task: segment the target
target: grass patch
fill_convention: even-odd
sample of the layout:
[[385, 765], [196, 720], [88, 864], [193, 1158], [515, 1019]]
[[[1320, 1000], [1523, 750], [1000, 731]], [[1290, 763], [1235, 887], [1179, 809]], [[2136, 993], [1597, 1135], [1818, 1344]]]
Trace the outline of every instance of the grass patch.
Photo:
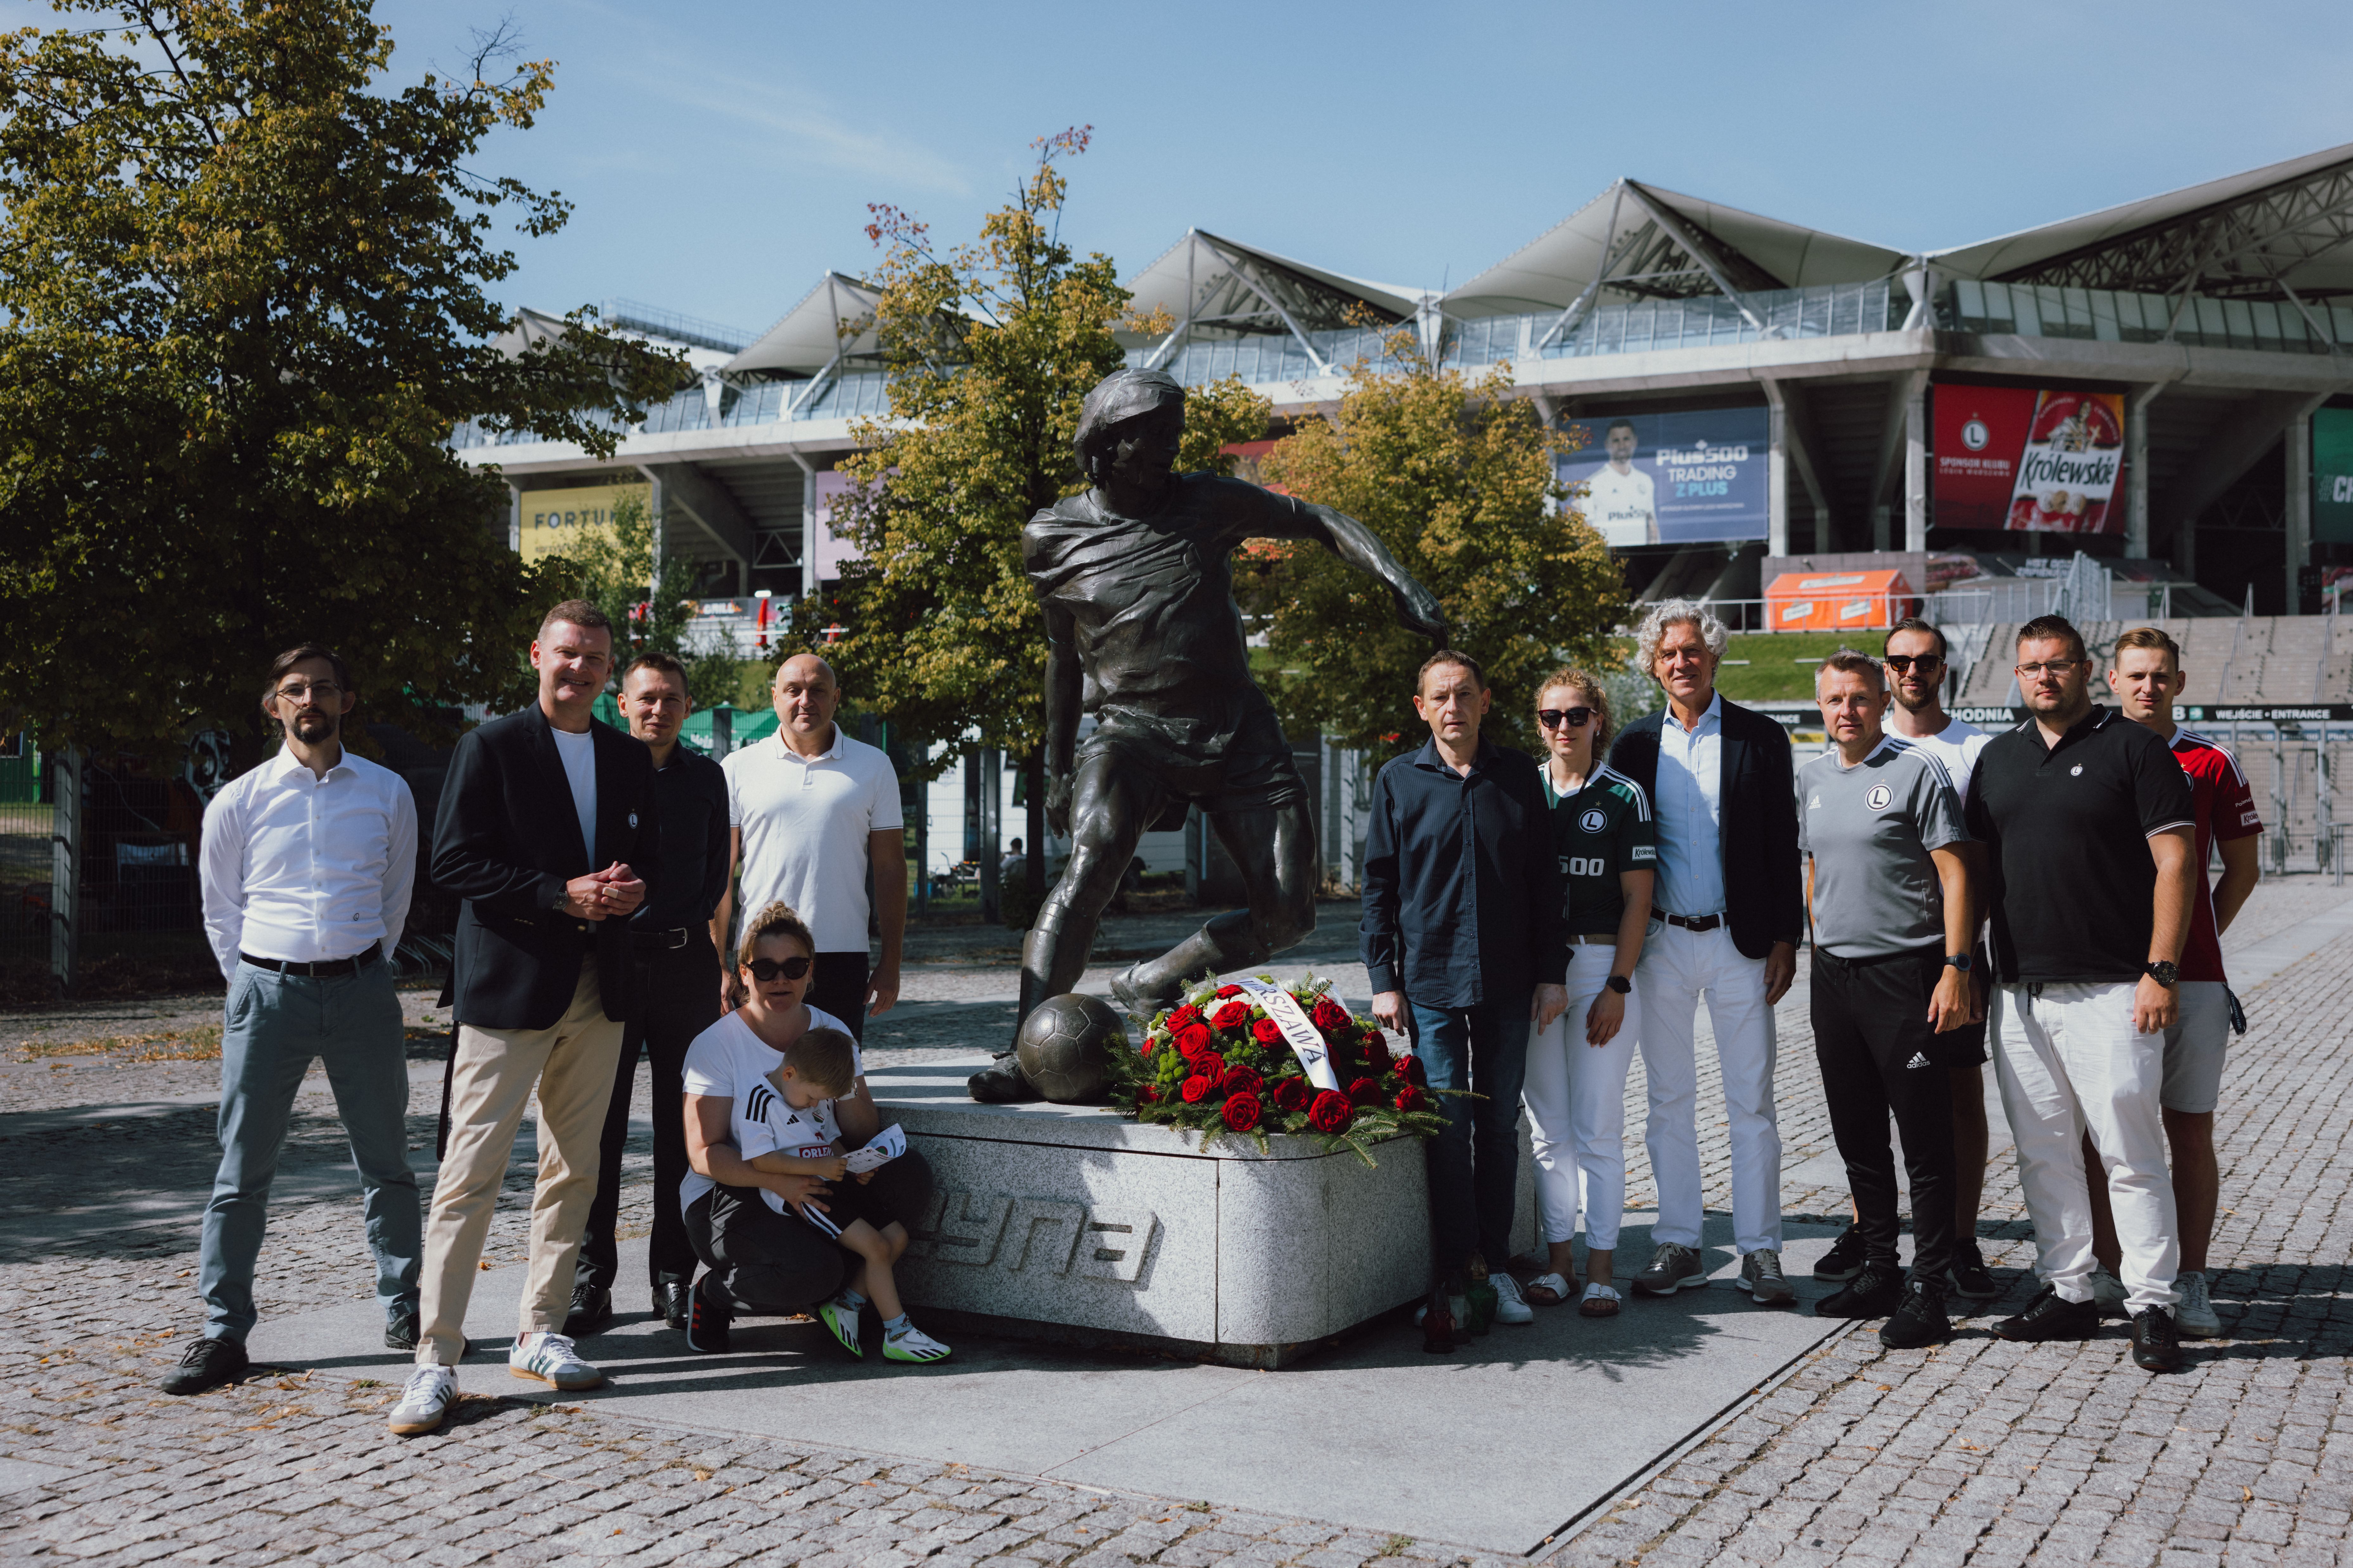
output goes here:
[[172, 1061], [217, 1060], [222, 1056], [222, 1026], [215, 1024], [133, 1035], [55, 1042], [20, 1041], [18, 1060], [25, 1062], [69, 1056], [104, 1056], [117, 1058], [125, 1064]]
[[[1716, 688], [1734, 701], [1811, 700], [1815, 672], [1821, 659], [1845, 647], [1875, 656], [1886, 633], [1879, 628], [1858, 628], [1847, 633], [1825, 632], [1736, 634], [1730, 637], [1725, 664], [1718, 668]], [[1731, 662], [1746, 659], [1746, 666]]]

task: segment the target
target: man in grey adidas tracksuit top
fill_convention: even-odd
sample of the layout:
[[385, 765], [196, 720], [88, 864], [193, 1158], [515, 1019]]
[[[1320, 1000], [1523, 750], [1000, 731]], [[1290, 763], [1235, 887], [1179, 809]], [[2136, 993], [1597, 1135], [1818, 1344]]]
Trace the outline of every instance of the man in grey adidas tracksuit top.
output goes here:
[[[1929, 751], [1883, 733], [1888, 695], [1878, 661], [1841, 649], [1817, 672], [1818, 699], [1833, 747], [1798, 768], [1794, 779], [1815, 952], [1809, 994], [1817, 1054], [1836, 1144], [1845, 1163], [1866, 1253], [1862, 1272], [1815, 1309], [1821, 1316], [1889, 1317], [1880, 1337], [1891, 1348], [1913, 1348], [1950, 1337], [1942, 1295], [1956, 1241], [1951, 1110], [1945, 1044], [1970, 1018], [1969, 958], [1973, 921], [1966, 862], [1957, 846], [1968, 841], [1960, 802], [1943, 763]], [[1897, 1191], [1887, 1126], [1893, 1110], [1909, 1177], [1915, 1244], [1908, 1284], [1897, 1265]]]

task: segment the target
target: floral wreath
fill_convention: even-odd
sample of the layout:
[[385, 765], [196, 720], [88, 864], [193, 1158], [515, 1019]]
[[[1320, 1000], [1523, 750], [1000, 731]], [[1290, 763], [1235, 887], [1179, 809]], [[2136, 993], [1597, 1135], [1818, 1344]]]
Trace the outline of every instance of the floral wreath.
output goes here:
[[1318, 1089], [1259, 994], [1206, 975], [1193, 983], [1179, 1004], [1154, 1017], [1136, 1053], [1113, 1053], [1113, 1101], [1140, 1122], [1166, 1124], [1199, 1132], [1205, 1144], [1229, 1133], [1255, 1136], [1263, 1150], [1270, 1133], [1312, 1136], [1333, 1152], [1345, 1146], [1373, 1166], [1366, 1144], [1399, 1135], [1433, 1136], [1444, 1126], [1420, 1061], [1410, 1054], [1393, 1056], [1382, 1030], [1355, 1016], [1330, 994], [1330, 981], [1303, 973], [1285, 989], [1320, 1036], [1340, 1089]]

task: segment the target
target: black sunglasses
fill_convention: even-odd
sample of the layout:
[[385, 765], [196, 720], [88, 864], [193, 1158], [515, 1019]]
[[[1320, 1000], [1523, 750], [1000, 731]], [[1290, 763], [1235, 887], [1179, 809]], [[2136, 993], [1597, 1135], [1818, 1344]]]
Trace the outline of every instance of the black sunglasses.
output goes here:
[[747, 966], [756, 982], [765, 984], [780, 978], [796, 981], [802, 979], [809, 973], [813, 960], [806, 956], [795, 956], [783, 961], [776, 961], [763, 958], [754, 960]]
[[1925, 672], [1944, 666], [1945, 660], [1942, 655], [1905, 656], [1884, 655], [1882, 662], [1899, 675], [1908, 673], [1915, 664]]
[[1565, 723], [1571, 728], [1582, 728], [1594, 718], [1594, 710], [1580, 706], [1563, 710], [1540, 709], [1536, 716], [1541, 726], [1547, 730], [1556, 729]]

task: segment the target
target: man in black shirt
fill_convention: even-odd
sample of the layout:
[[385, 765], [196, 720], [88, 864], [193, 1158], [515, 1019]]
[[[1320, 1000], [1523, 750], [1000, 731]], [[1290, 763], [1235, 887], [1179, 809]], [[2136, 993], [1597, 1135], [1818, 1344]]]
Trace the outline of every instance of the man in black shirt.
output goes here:
[[2119, 1238], [2136, 1363], [2150, 1371], [2176, 1371], [2182, 1363], [2172, 1315], [2179, 1244], [2159, 1106], [2164, 1035], [2178, 1012], [2178, 961], [2189, 932], [2196, 878], [2191, 845], [2195, 809], [2189, 780], [2160, 738], [2088, 699], [2090, 664], [2081, 635], [2063, 617], [2043, 616], [2019, 628], [2016, 674], [2032, 721], [1993, 739], [1979, 758], [1967, 804], [1968, 828], [1989, 846], [1998, 1076], [2037, 1241], [2042, 1293], [1996, 1331], [2011, 1340], [2090, 1339], [2096, 1329], [2092, 1218], [2077, 1130], [2087, 1131], [2104, 1163]]
[[617, 1268], [616, 1234], [622, 1161], [641, 1045], [651, 1062], [654, 1171], [653, 1219], [649, 1261], [654, 1311], [682, 1331], [695, 1258], [681, 1216], [679, 1194], [687, 1169], [681, 1069], [688, 1045], [719, 1017], [718, 937], [711, 923], [730, 873], [726, 775], [717, 763], [680, 743], [679, 736], [691, 707], [683, 668], [666, 653], [638, 656], [623, 673], [619, 705], [632, 734], [648, 744], [655, 763], [654, 795], [661, 828], [661, 873], [653, 894], [630, 921], [638, 1005], [625, 1028], [615, 1086], [603, 1126], [597, 1189], [584, 1236], [566, 1332], [575, 1337], [594, 1332], [610, 1320]]
[[1505, 1268], [1516, 1192], [1517, 1125], [1531, 1028], [1547, 1026], [1567, 1006], [1563, 890], [1545, 790], [1532, 758], [1482, 739], [1478, 730], [1493, 697], [1475, 661], [1448, 649], [1433, 655], [1419, 672], [1414, 703], [1432, 734], [1419, 751], [1387, 763], [1377, 776], [1367, 830], [1359, 943], [1374, 991], [1373, 1015], [1386, 1031], [1409, 1034], [1433, 1089], [1472, 1090], [1478, 1098], [1448, 1097], [1437, 1102], [1448, 1123], [1429, 1152], [1430, 1191], [1440, 1275], [1462, 1268], [1474, 1250], [1482, 1254], [1501, 1299], [1497, 1321], [1525, 1324], [1533, 1316]]

